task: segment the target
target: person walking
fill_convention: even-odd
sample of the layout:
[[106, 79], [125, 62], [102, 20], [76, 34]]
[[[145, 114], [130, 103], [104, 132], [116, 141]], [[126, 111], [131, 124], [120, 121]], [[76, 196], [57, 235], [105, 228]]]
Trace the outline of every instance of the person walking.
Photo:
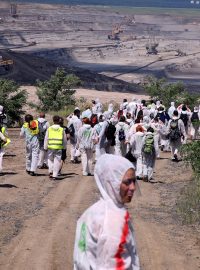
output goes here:
[[96, 183], [101, 195], [100, 200], [85, 211], [79, 219], [77, 223], [74, 250], [74, 264], [73, 269], [76, 270], [103, 269], [101, 270], [114, 269], [140, 270], [140, 266], [136, 248], [134, 232], [127, 207], [124, 205], [131, 202], [134, 193], [136, 189], [136, 182], [135, 171], [132, 163], [123, 157], [109, 154], [103, 154], [98, 160], [95, 166], [94, 175]]
[[34, 120], [32, 115], [28, 114], [26, 115], [25, 116], [25, 122], [21, 128], [20, 137], [25, 137], [26, 145], [26, 172], [32, 176], [36, 176], [36, 172], [35, 174], [37, 168], [39, 156], [39, 142], [38, 138], [39, 130], [39, 125], [37, 120]]
[[46, 133], [44, 143], [44, 149], [49, 151], [48, 152], [48, 159], [49, 175], [50, 179], [55, 180], [57, 179], [59, 171], [60, 171], [61, 165], [62, 150], [67, 148], [66, 147], [67, 141], [66, 136], [64, 130], [60, 125], [60, 117], [56, 115], [54, 116], [53, 117], [53, 125], [49, 127]]
[[3, 131], [2, 133], [2, 129], [1, 127], [0, 136], [0, 176], [3, 175], [3, 157], [5, 153], [5, 146], [7, 146], [10, 142], [10, 140], [4, 136]]
[[70, 141], [69, 139], [70, 145], [71, 164], [72, 163], [78, 163], [78, 152], [76, 148], [78, 132], [80, 128], [82, 125], [82, 123], [80, 119], [80, 110], [77, 108], [76, 108], [73, 115], [70, 119], [68, 125], [69, 132], [70, 136]]
[[117, 125], [116, 125], [115, 142], [116, 142], [115, 149], [115, 154], [118, 155], [125, 156], [127, 152], [128, 135], [129, 129], [129, 125], [125, 123], [126, 119], [125, 116], [121, 116]]
[[80, 150], [81, 156], [82, 168], [83, 172], [83, 176], [90, 176], [93, 174], [92, 171], [93, 156], [94, 142], [94, 131], [92, 127], [91, 128], [90, 119], [86, 116], [88, 115], [83, 113], [82, 116], [83, 125], [79, 130], [77, 139], [77, 143], [76, 148]]
[[157, 141], [156, 136], [154, 133], [154, 129], [151, 127], [149, 127], [143, 139], [142, 143], [142, 147], [143, 165], [143, 179], [146, 183], [147, 182], [151, 180], [153, 175], [153, 171], [155, 166], [156, 159], [159, 153], [158, 139]]
[[171, 150], [172, 157], [172, 161], [179, 161], [178, 153], [179, 155], [180, 153], [180, 149], [182, 145], [186, 140], [186, 134], [185, 127], [183, 121], [179, 118], [179, 114], [177, 110], [174, 111], [174, 112], [171, 120], [169, 120], [167, 128], [167, 137], [169, 138], [169, 142]]
[[41, 169], [48, 169], [48, 164], [47, 166], [48, 161], [47, 152], [48, 151], [44, 150], [44, 140], [46, 132], [49, 126], [49, 124], [45, 118], [45, 113], [41, 112], [38, 119], [39, 126], [39, 130], [40, 130], [38, 135], [39, 143], [39, 155], [38, 168]]

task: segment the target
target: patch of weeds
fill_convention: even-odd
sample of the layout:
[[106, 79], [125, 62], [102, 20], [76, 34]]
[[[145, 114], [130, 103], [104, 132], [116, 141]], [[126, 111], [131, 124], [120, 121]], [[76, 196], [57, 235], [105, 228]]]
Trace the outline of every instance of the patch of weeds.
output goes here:
[[195, 180], [190, 183], [190, 185], [185, 187], [182, 192], [182, 194], [178, 202], [177, 203], [177, 210], [178, 214], [180, 214], [184, 223], [187, 224], [199, 223], [200, 225], [200, 183], [199, 179], [196, 178]]

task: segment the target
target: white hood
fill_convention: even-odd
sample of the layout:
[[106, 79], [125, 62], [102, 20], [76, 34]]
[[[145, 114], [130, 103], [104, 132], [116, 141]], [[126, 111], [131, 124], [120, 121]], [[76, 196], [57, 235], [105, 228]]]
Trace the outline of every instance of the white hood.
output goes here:
[[120, 186], [124, 175], [127, 171], [127, 170], [131, 168], [135, 169], [134, 168], [131, 162], [130, 162], [126, 159], [120, 156], [108, 154], [103, 154], [98, 160], [95, 166], [94, 175], [96, 182], [96, 183], [103, 198], [105, 200], [113, 201], [115, 205], [121, 208], [123, 205], [121, 200], [120, 191]]

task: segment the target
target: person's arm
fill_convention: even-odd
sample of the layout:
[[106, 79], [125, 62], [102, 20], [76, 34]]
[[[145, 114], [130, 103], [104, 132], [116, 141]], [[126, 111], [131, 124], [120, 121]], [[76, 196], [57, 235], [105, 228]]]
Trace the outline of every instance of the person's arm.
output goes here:
[[48, 148], [48, 129], [47, 129], [44, 140], [44, 150], [47, 150]]

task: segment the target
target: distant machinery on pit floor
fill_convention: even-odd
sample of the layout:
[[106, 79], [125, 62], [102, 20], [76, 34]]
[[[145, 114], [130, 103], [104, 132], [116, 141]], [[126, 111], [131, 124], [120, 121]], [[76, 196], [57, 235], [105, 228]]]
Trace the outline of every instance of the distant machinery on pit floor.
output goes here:
[[10, 6], [10, 14], [13, 18], [17, 18], [18, 17], [17, 10], [17, 4], [15, 3], [11, 3]]
[[122, 27], [123, 25], [127, 26], [134, 25], [136, 23], [134, 15], [130, 15], [132, 16], [124, 16], [122, 21], [121, 22], [114, 25], [112, 29], [112, 31], [110, 35], [108, 35], [108, 39], [113, 40], [120, 40], [120, 34], [124, 32], [123, 31]]
[[146, 45], [146, 50], [148, 55], [157, 55], [158, 53], [157, 46], [158, 48], [159, 44], [156, 40], [155, 36], [153, 32], [153, 30], [151, 27], [149, 30], [148, 28], [149, 38], [148, 36], [148, 41]]
[[4, 71], [9, 71], [13, 66], [14, 63], [13, 60], [9, 59], [5, 60], [0, 54], [0, 67], [4, 68], [6, 70]]

